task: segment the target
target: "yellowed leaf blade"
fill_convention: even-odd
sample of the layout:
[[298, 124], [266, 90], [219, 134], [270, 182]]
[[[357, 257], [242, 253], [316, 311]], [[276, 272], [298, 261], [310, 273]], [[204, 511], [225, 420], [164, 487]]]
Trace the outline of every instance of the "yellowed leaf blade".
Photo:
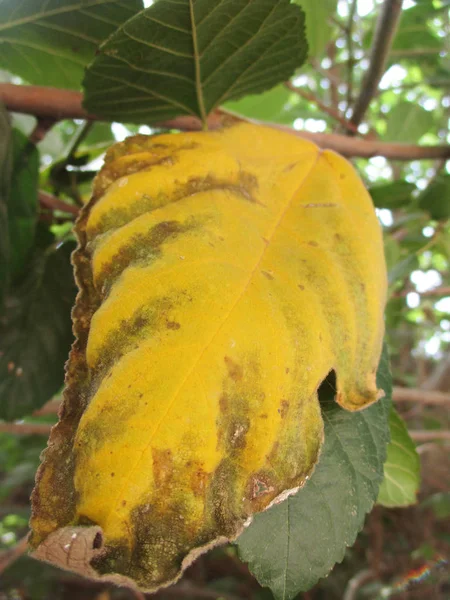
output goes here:
[[381, 350], [386, 283], [381, 233], [369, 195], [349, 163], [330, 151], [320, 151], [313, 143], [267, 128], [241, 124], [217, 132], [133, 137], [111, 149], [77, 226], [80, 243], [74, 261], [80, 291], [74, 311], [75, 342], [69, 361], [64, 405], [60, 423], [53, 431], [33, 496], [32, 543], [36, 556], [90, 576], [134, 582], [142, 589], [153, 590], [173, 582], [200, 551], [236, 537], [250, 517], [299, 488], [316, 465], [324, 431], [316, 391], [331, 369], [337, 373], [337, 401], [350, 411], [365, 407], [380, 397], [374, 380]]

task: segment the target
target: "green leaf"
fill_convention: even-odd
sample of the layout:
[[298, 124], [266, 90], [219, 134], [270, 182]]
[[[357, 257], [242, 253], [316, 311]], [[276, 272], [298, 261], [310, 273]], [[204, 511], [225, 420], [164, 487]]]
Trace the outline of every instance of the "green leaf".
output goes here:
[[396, 209], [407, 205], [411, 203], [411, 194], [416, 189], [416, 185], [403, 180], [399, 180], [393, 182], [374, 186], [369, 188], [370, 193], [375, 206], [379, 208]]
[[308, 54], [308, 58], [324, 58], [326, 47], [332, 37], [332, 29], [330, 16], [335, 15], [336, 11], [337, 0], [294, 0], [305, 12], [306, 31], [309, 50]]
[[239, 554], [262, 585], [270, 587], [276, 599], [287, 600], [312, 587], [321, 577], [325, 577], [336, 563], [343, 559], [346, 547], [352, 545], [363, 524], [366, 513], [371, 509], [377, 497], [379, 485], [381, 481], [389, 436], [388, 419], [392, 389], [387, 353], [384, 349], [377, 376], [378, 384], [386, 392], [386, 397], [365, 410], [353, 413], [343, 410], [333, 401], [330, 393], [321, 398], [325, 429], [325, 439], [320, 459], [311, 478], [299, 492], [285, 501], [254, 517], [254, 521], [237, 540]]
[[156, 122], [183, 114], [196, 115], [204, 121], [208, 113], [223, 102], [264, 91], [289, 78], [297, 67], [303, 63], [308, 48], [304, 32], [304, 15], [300, 8], [290, 4], [289, 0], [180, 0], [160, 0], [127, 22], [101, 46], [99, 53], [88, 69], [84, 82], [86, 109], [108, 119], [131, 123]]
[[39, 154], [35, 146], [28, 141], [27, 137], [17, 130], [13, 130], [13, 170], [11, 180], [11, 187], [8, 205], [8, 214], [10, 249], [10, 272], [13, 280], [22, 273], [31, 249], [34, 244], [34, 238], [37, 219], [39, 170]]
[[391, 440], [387, 449], [387, 459], [384, 465], [384, 477], [380, 487], [377, 502], [387, 507], [403, 507], [416, 503], [420, 480], [420, 461], [413, 442], [410, 437], [405, 424], [395, 409], [391, 407], [389, 422]]
[[427, 211], [430, 215], [432, 219], [443, 220], [450, 217], [450, 175], [446, 174], [437, 176], [420, 195], [419, 198], [419, 207]]
[[128, 0], [124, 2], [117, 0], [48, 0], [44, 2], [11, 0], [1, 0], [0, 5], [0, 63], [2, 67], [22, 77], [30, 83], [70, 88], [79, 88], [86, 64], [92, 59], [99, 44], [116, 30], [116, 28], [142, 8], [142, 0]]
[[418, 257], [414, 254], [410, 254], [405, 258], [395, 264], [388, 272], [388, 282], [390, 286], [396, 283], [405, 279], [412, 271], [418, 267]]
[[62, 387], [64, 375], [64, 366], [73, 339], [70, 314], [76, 291], [69, 257], [74, 245], [71, 241], [62, 245], [56, 249], [52, 245], [45, 251], [36, 250], [33, 262], [28, 268], [28, 276], [6, 297], [5, 308], [0, 319], [0, 418], [10, 420], [25, 416], [45, 403]]
[[388, 115], [386, 127], [386, 139], [397, 142], [410, 143], [418, 142], [420, 138], [430, 130], [433, 124], [433, 114], [423, 108], [418, 104], [410, 102], [401, 102], [393, 107], [390, 111]]
[[8, 201], [10, 193], [10, 182], [12, 170], [12, 133], [10, 121], [8, 113], [0, 102], [0, 310], [1, 308], [9, 282], [9, 272], [10, 252], [9, 237], [8, 214]]
[[240, 100], [227, 102], [224, 106], [225, 109], [246, 117], [268, 122], [275, 122], [285, 124], [291, 124], [296, 117], [293, 114], [293, 106], [290, 101], [292, 94], [287, 88], [282, 85], [278, 85], [270, 90], [258, 95], [250, 95]]

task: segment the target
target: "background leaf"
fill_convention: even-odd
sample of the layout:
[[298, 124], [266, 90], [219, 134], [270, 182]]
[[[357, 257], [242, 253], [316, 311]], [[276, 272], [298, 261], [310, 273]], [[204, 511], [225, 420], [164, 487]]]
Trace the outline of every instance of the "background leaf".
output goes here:
[[13, 167], [9, 200], [8, 205], [8, 215], [10, 246], [10, 271], [13, 279], [21, 274], [34, 243], [35, 230], [37, 219], [38, 197], [39, 163], [39, 154], [35, 146], [28, 141], [27, 137], [17, 130], [13, 130]]
[[304, 32], [304, 15], [299, 7], [291, 5], [288, 0], [215, 0], [182, 0], [176, 3], [160, 0], [128, 21], [100, 48], [100, 53], [89, 67], [84, 81], [86, 108], [109, 119], [141, 123], [167, 119], [182, 114], [198, 115], [202, 119], [217, 106], [225, 101], [264, 91], [289, 78], [306, 57], [307, 44]]
[[74, 248], [74, 242], [67, 242], [56, 249], [50, 248], [44, 251], [37, 252], [25, 280], [8, 294], [0, 321], [0, 418], [7, 420], [16, 419], [28, 414], [48, 401], [63, 385], [64, 367], [73, 337], [70, 314], [76, 291], [69, 255]]
[[431, 218], [439, 220], [442, 219], [446, 219], [450, 217], [450, 174], [444, 174], [437, 177], [428, 186], [419, 196], [419, 206], [430, 214]]
[[352, 545], [364, 522], [365, 516], [375, 502], [382, 477], [388, 439], [387, 423], [392, 389], [387, 353], [384, 349], [377, 376], [378, 385], [387, 393], [385, 398], [361, 412], [351, 413], [340, 408], [332, 399], [331, 389], [322, 385], [322, 410], [325, 426], [325, 439], [320, 459], [311, 478], [298, 493], [265, 512], [256, 515], [253, 522], [237, 541], [240, 557], [248, 563], [250, 569], [262, 585], [270, 587], [276, 599], [287, 600], [312, 587], [319, 578], [326, 576], [335, 564], [343, 559], [346, 547]]
[[319, 58], [323, 57], [327, 45], [332, 37], [332, 28], [330, 18], [336, 11], [337, 0], [295, 0], [295, 3], [302, 7], [305, 13], [306, 32], [309, 50], [308, 53], [308, 58]]
[[118, 26], [142, 8], [142, 0], [129, 0], [122, 2], [115, 0], [63, 0], [33, 1], [3, 0], [0, 4], [0, 63], [2, 67], [22, 77], [30, 83], [79, 89], [85, 66], [93, 57], [97, 46], [116, 30]]
[[404, 422], [393, 407], [391, 407], [389, 422], [391, 437], [387, 450], [387, 459], [384, 465], [384, 477], [380, 487], [379, 494], [377, 502], [388, 507], [401, 507], [413, 504], [417, 501], [417, 494], [420, 483], [420, 464], [418, 455]]
[[410, 102], [403, 102], [394, 106], [389, 113], [386, 125], [386, 139], [397, 142], [410, 143], [418, 142], [422, 136], [428, 132], [433, 123], [433, 116], [431, 112], [427, 111], [418, 104]]

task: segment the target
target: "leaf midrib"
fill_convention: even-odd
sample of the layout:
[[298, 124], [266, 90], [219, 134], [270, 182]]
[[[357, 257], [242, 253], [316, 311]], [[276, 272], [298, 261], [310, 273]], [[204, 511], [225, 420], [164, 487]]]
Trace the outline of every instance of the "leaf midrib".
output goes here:
[[189, 7], [192, 31], [193, 53], [195, 72], [195, 87], [199, 110], [204, 129], [207, 129], [207, 117], [205, 109], [202, 87], [201, 74], [200, 57], [198, 49], [197, 29], [195, 19], [193, 0], [189, 0]]

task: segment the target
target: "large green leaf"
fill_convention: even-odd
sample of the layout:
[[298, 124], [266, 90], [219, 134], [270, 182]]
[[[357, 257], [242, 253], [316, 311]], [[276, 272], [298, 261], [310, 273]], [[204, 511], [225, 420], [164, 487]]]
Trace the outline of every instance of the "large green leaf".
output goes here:
[[277, 599], [286, 600], [312, 587], [321, 577], [325, 577], [336, 563], [343, 559], [346, 547], [352, 545], [363, 524], [366, 513], [371, 509], [377, 497], [382, 476], [389, 436], [388, 419], [392, 386], [387, 354], [384, 350], [377, 374], [378, 385], [386, 392], [385, 398], [367, 409], [356, 413], [350, 413], [338, 407], [329, 392], [322, 395], [322, 412], [325, 424], [325, 439], [319, 462], [311, 478], [299, 492], [285, 501], [254, 517], [254, 521], [237, 541], [240, 557], [249, 564], [249, 568], [263, 586], [269, 586]]
[[8, 205], [8, 214], [10, 249], [10, 272], [13, 279], [22, 273], [31, 249], [34, 244], [34, 237], [37, 218], [38, 198], [39, 163], [39, 154], [35, 146], [19, 130], [13, 130], [13, 167], [9, 200]]
[[70, 314], [76, 291], [70, 259], [74, 244], [70, 242], [57, 247], [51, 246], [44, 251], [35, 250], [33, 261], [28, 267], [28, 274], [21, 284], [10, 292], [5, 301], [5, 307], [0, 319], [0, 418], [10, 420], [25, 416], [42, 405], [62, 387], [64, 374], [64, 364], [67, 358], [72, 338], [71, 320]]
[[9, 116], [1, 103], [0, 105], [0, 310], [6, 293], [9, 277], [10, 250], [9, 241], [8, 212], [8, 200], [10, 193], [10, 183], [12, 168], [12, 131]]
[[433, 124], [433, 114], [423, 108], [418, 104], [411, 102], [402, 102], [393, 106], [388, 115], [386, 127], [386, 139], [397, 142], [410, 143], [417, 143], [421, 137], [429, 131]]
[[335, 15], [336, 11], [337, 0], [295, 0], [296, 4], [300, 5], [305, 12], [306, 16], [306, 31], [309, 50], [308, 55], [309, 58], [317, 58], [321, 60], [324, 56], [326, 47], [332, 37], [332, 23], [330, 17]]
[[2, 67], [22, 77], [30, 83], [60, 87], [79, 88], [83, 74], [85, 65], [92, 59], [99, 44], [116, 30], [118, 26], [131, 17], [142, 8], [142, 0], [129, 0], [125, 2], [117, 0], [3, 0], [0, 3], [0, 63]]
[[108, 119], [129, 122], [154, 122], [185, 114], [196, 115], [204, 120], [209, 112], [225, 101], [264, 91], [289, 78], [305, 59], [307, 46], [304, 30], [304, 14], [299, 7], [291, 5], [288, 0], [179, 0], [160, 0], [128, 21], [101, 47], [98, 55], [88, 69], [84, 82], [87, 109]]
[[387, 450], [387, 459], [384, 465], [384, 478], [379, 489], [378, 503], [388, 507], [400, 507], [415, 504], [420, 483], [420, 461], [413, 442], [410, 437], [405, 424], [393, 406], [390, 412], [389, 422], [391, 437]]
[[425, 190], [421, 194], [419, 198], [419, 207], [427, 211], [433, 219], [446, 219], [450, 217], [450, 174], [441, 174], [433, 180]]

